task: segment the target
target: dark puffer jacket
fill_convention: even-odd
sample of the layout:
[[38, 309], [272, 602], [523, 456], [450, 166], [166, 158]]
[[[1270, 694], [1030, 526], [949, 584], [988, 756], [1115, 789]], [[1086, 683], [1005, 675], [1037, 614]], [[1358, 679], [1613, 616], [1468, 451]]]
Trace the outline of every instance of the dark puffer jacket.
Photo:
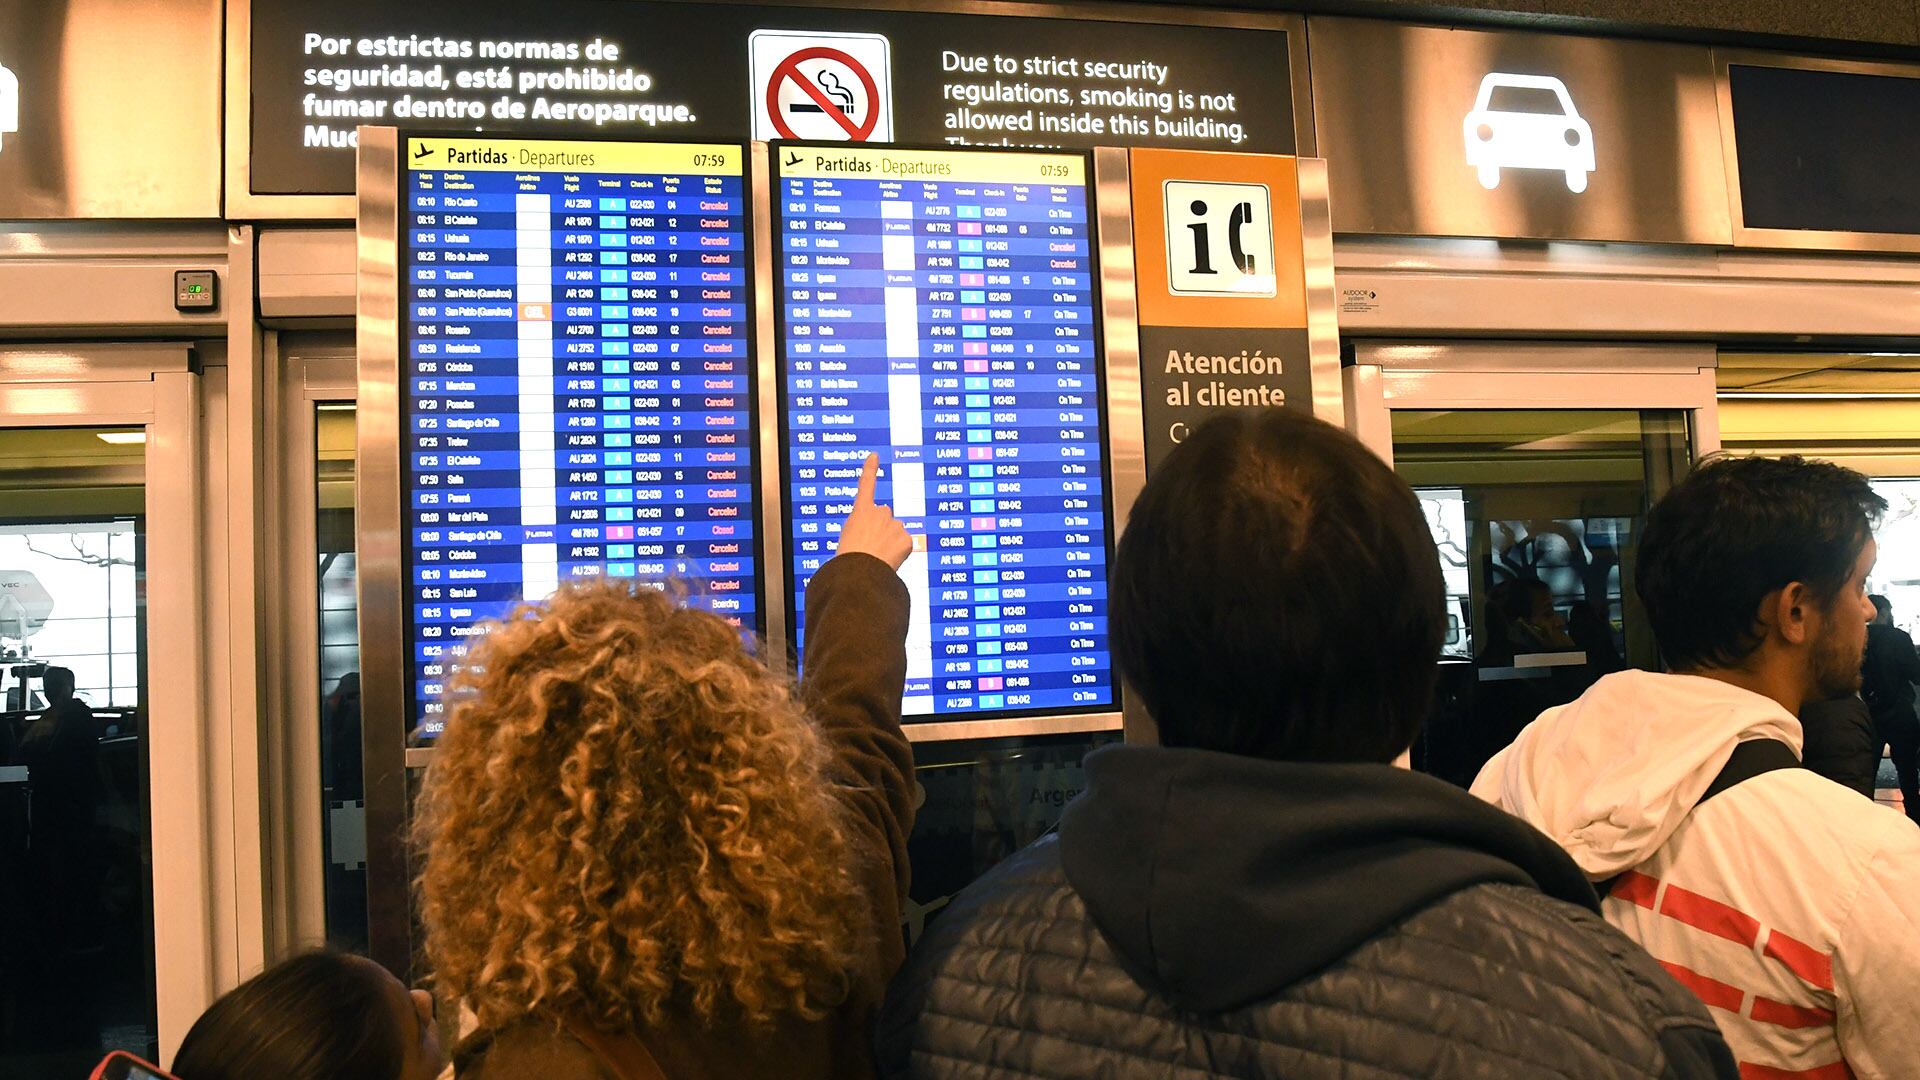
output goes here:
[[1875, 794], [1882, 743], [1867, 704], [1856, 694], [1841, 698], [1804, 705], [1799, 715], [1804, 735], [1801, 763], [1804, 767], [1872, 799]]
[[1526, 825], [1437, 780], [1384, 766], [1284, 764], [1189, 750], [1115, 747], [1089, 757], [1089, 791], [1069, 809], [1060, 833], [1012, 857], [961, 895], [930, 929], [890, 993], [878, 1037], [881, 1072], [888, 1077], [1195, 1078], [1205, 1076], [1311, 1078], [1735, 1078], [1734, 1061], [1702, 1005], [1599, 916], [1591, 889], [1565, 854]]

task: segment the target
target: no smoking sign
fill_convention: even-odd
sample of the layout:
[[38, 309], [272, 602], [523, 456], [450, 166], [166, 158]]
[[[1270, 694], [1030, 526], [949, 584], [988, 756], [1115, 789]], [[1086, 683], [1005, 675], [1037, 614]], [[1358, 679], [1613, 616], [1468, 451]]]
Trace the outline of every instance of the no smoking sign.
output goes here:
[[754, 139], [881, 142], [892, 140], [890, 43], [883, 34], [756, 30], [749, 38]]

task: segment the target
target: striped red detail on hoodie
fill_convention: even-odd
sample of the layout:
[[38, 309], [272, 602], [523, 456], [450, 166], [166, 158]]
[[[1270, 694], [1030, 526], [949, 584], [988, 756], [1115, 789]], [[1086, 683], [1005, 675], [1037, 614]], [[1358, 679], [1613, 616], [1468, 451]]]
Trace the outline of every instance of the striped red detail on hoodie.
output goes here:
[[1725, 903], [1668, 883], [1658, 912], [1702, 931], [1751, 948], [1757, 942], [1761, 925], [1759, 920]]
[[1737, 986], [1709, 977], [1677, 963], [1660, 960], [1661, 966], [1678, 982], [1696, 995], [1707, 1006], [1737, 1014], [1741, 1012], [1746, 992]]
[[1755, 997], [1749, 1013], [1751, 1019], [1781, 1027], [1794, 1029], [1830, 1026], [1837, 1021], [1836, 1011], [1827, 1008], [1797, 1006], [1763, 997]]
[[1660, 884], [1658, 879], [1638, 871], [1630, 870], [1619, 875], [1608, 895], [1637, 905], [1650, 910], [1655, 910], [1655, 900]]
[[[1607, 895], [1654, 911], [1654, 896], [1659, 895], [1658, 913], [1696, 929], [1750, 948], [1760, 942], [1761, 921], [1730, 905], [1669, 883], [1661, 894], [1661, 880], [1637, 871], [1624, 872]], [[1778, 930], [1768, 930], [1762, 954], [1784, 965], [1800, 979], [1816, 989], [1832, 992], [1835, 988], [1831, 956]], [[1792, 1022], [1758, 1014], [1758, 1002], [1754, 1019], [1789, 1027], [1821, 1026], [1835, 1021], [1831, 1010], [1807, 1009], [1759, 999], [1782, 1010], [1795, 1010]], [[1701, 998], [1712, 1006], [1717, 1002], [1702, 992]], [[1675, 972], [1676, 979], [1691, 986], [1689, 979]], [[1698, 980], [1708, 978], [1679, 967]], [[1787, 1018], [1789, 1013], [1779, 1012], [1774, 1015]], [[1717, 983], [1737, 992], [1729, 984]]]
[[1771, 930], [1763, 953], [1785, 965], [1804, 981], [1819, 989], [1832, 991], [1835, 987], [1830, 956], [1777, 930]]

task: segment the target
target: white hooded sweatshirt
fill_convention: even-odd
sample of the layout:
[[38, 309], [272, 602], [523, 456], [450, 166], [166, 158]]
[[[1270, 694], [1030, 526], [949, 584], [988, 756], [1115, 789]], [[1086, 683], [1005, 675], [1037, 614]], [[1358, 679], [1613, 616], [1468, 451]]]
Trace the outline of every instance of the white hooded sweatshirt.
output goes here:
[[1471, 791], [1532, 823], [1562, 846], [1595, 882], [1621, 875], [1602, 905], [1605, 916], [1704, 1000], [1741, 1064], [1743, 1080], [1920, 1077], [1920, 830], [1903, 815], [1804, 769], [1781, 769], [1749, 779], [1690, 812], [1740, 741], [1773, 737], [1800, 751], [1803, 737], [1798, 720], [1770, 698], [1704, 677], [1629, 671], [1604, 677], [1576, 702], [1545, 712], [1482, 770]]

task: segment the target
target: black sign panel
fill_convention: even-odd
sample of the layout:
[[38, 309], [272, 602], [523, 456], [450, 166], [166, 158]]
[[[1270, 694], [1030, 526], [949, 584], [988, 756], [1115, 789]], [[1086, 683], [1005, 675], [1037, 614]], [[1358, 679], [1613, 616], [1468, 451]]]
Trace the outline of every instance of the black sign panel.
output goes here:
[[1912, 163], [1920, 157], [1920, 79], [1845, 72], [1734, 65], [1729, 72], [1744, 224], [1748, 227], [1892, 234], [1920, 234], [1920, 190], [1911, 179]]
[[1181, 442], [1213, 416], [1224, 413], [1257, 413], [1268, 408], [1290, 406], [1312, 412], [1309, 334], [1304, 329], [1143, 326], [1139, 328], [1142, 376], [1142, 405], [1147, 469], [1150, 473]]
[[501, 2], [340, 0], [323, 5], [261, 0], [252, 6], [252, 191], [267, 194], [351, 192], [354, 130], [359, 124], [418, 125], [615, 138], [704, 139], [785, 138], [1019, 146], [1151, 145], [1287, 154], [1295, 149], [1286, 32], [1279, 30], [920, 12], [586, 0], [549, 0], [536, 10]]

